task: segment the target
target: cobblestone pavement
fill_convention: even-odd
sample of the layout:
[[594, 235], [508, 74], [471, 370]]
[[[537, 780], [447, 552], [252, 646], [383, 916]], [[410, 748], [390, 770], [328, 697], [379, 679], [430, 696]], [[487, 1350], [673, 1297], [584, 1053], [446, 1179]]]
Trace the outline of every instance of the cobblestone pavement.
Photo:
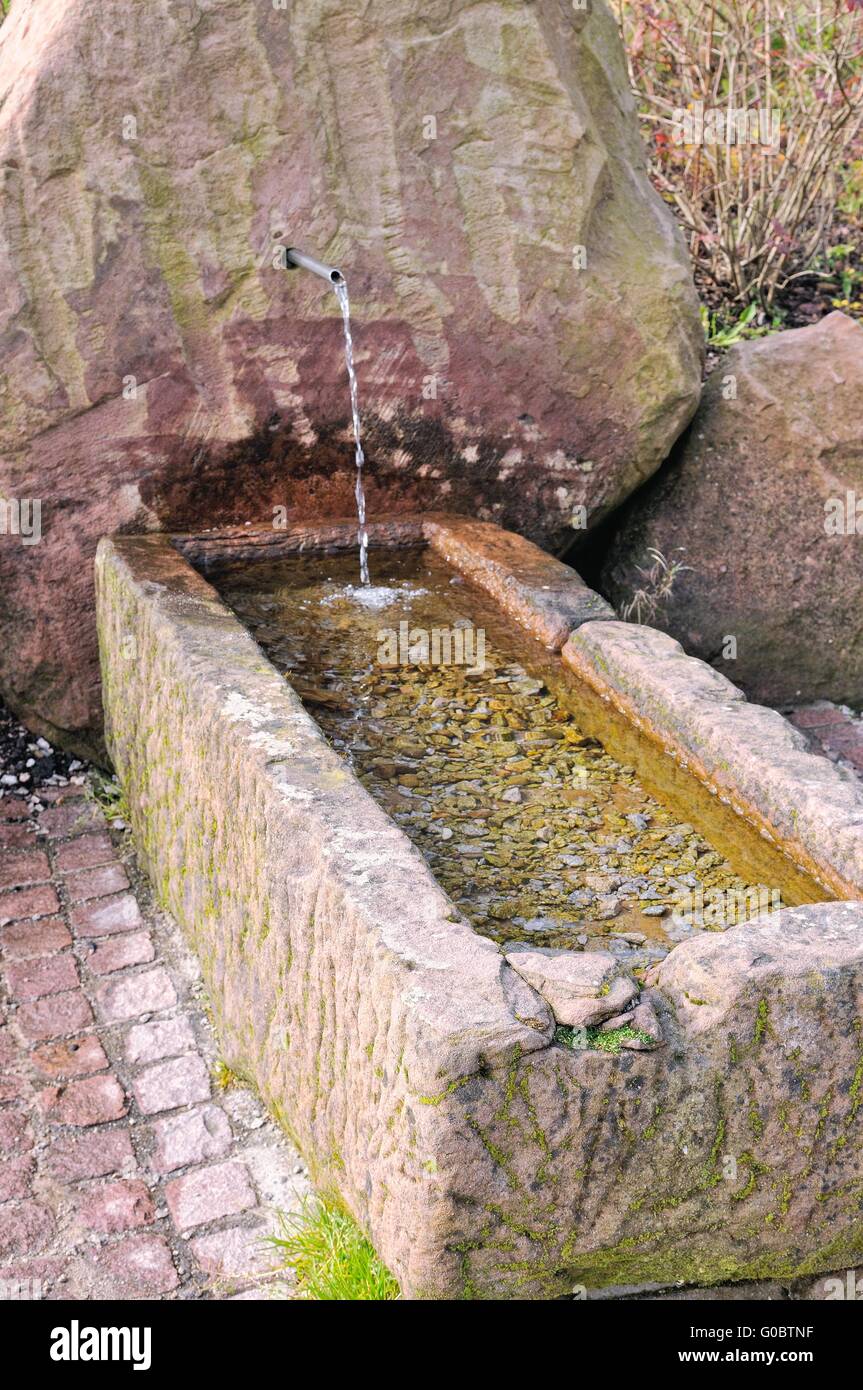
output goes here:
[[170, 917], [152, 906], [148, 890], [136, 873], [127, 835], [110, 832], [103, 813], [83, 785], [43, 786], [29, 798], [7, 788], [0, 799], [0, 1291], [36, 1280], [35, 1295], [55, 1299], [182, 1299], [291, 1297], [288, 1281], [273, 1272], [273, 1255], [262, 1238], [278, 1226], [277, 1212], [295, 1210], [309, 1186], [304, 1164], [250, 1091], [234, 1083], [222, 1090], [216, 1081], [218, 1057], [197, 966]]

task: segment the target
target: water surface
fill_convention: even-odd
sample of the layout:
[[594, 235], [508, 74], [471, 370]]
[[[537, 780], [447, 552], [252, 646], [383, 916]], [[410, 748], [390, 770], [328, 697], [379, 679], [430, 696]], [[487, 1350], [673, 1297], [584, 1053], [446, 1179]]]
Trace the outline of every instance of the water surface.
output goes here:
[[236, 565], [221, 578], [223, 595], [300, 696], [330, 742], [423, 854], [436, 877], [478, 931], [501, 944], [519, 939], [544, 946], [612, 949], [633, 968], [644, 968], [697, 929], [720, 929], [778, 901], [747, 881], [701, 835], [643, 789], [633, 769], [617, 762], [576, 724], [566, 705], [562, 664], [527, 637], [483, 593], [460, 579], [430, 550], [386, 551], [376, 560], [376, 585], [357, 585], [354, 554]]

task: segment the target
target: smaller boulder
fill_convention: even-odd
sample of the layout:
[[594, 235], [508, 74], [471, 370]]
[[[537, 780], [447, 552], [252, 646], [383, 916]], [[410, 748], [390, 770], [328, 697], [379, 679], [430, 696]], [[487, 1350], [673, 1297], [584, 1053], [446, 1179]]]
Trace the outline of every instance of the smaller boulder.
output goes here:
[[625, 1012], [614, 1016], [604, 1021], [601, 1026], [601, 1032], [607, 1032], [615, 1031], [627, 1025], [632, 1024], [634, 1016], [634, 1009], [630, 1009]]
[[[601, 589], [622, 612], [640, 590], [650, 601], [641, 618], [675, 637], [688, 653], [712, 664], [758, 702], [781, 706], [825, 699], [855, 705], [863, 701], [863, 415], [863, 325], [839, 312], [811, 326], [736, 345], [711, 375], [694, 422], [667, 465], [626, 507], [606, 557]], [[658, 551], [668, 565], [682, 564], [669, 587], [666, 574], [651, 575]]]
[[624, 1038], [620, 1039], [620, 1047], [629, 1050], [644, 1051], [651, 1050], [663, 1044], [663, 1040], [660, 1023], [652, 1004], [648, 1000], [643, 1000], [632, 1010], [631, 1026], [633, 1030], [646, 1036], [647, 1042], [644, 1037]]
[[515, 944], [507, 948], [505, 959], [515, 972], [543, 997], [550, 1007], [558, 1024], [573, 1027], [595, 1026], [624, 1012], [638, 995], [638, 986], [628, 977], [621, 974], [618, 963], [611, 954], [599, 952], [576, 952]]

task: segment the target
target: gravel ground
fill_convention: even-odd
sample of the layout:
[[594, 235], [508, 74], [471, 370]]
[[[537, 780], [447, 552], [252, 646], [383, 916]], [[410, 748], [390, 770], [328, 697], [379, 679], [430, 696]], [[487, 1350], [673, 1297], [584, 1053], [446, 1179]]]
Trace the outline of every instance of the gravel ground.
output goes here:
[[83, 784], [87, 770], [85, 764], [72, 756], [54, 748], [44, 739], [30, 734], [1, 702], [0, 705], [0, 793], [7, 795], [32, 795], [44, 787], [67, 785], [71, 782]]

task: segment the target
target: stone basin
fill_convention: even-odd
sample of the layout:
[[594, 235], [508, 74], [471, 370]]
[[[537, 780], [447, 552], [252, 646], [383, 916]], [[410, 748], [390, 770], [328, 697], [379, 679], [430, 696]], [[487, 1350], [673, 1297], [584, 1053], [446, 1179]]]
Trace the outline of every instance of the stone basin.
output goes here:
[[[857, 781], [813, 754], [781, 715], [748, 703], [732, 684], [658, 631], [624, 623], [569, 569], [522, 539], [488, 524], [432, 515], [389, 519], [369, 527], [372, 548], [429, 545], [566, 671], [578, 720], [727, 856], [781, 887], [789, 907], [728, 930], [695, 933], [638, 982], [600, 955], [507, 951], [471, 929], [412, 844], [323, 737], [318, 725], [212, 586], [227, 563], [352, 547], [354, 524], [104, 539], [97, 556], [97, 590], [107, 741], [128, 801], [138, 851], [164, 905], [180, 921], [199, 954], [227, 1064], [254, 1085], [307, 1157], [316, 1186], [340, 1193], [410, 1298], [552, 1298], [580, 1289], [797, 1277], [851, 1266], [863, 1253], [863, 1157], [863, 794]], [[642, 1011], [635, 1048], [604, 1052], [562, 1029], [601, 1025], [605, 1004]]]

